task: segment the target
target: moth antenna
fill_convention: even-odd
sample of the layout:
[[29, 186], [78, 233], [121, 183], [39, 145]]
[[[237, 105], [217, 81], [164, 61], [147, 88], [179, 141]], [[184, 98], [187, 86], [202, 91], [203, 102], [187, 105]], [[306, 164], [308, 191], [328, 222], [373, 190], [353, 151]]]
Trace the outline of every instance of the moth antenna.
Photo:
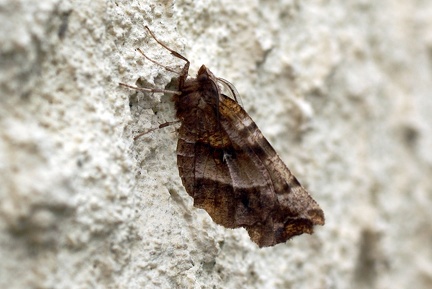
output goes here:
[[164, 93], [175, 94], [180, 95], [182, 93], [179, 91], [167, 90], [163, 89], [151, 88], [145, 88], [141, 87], [133, 86], [123, 83], [119, 83], [119, 85], [125, 87], [136, 90], [146, 92], [160, 93]]
[[165, 69], [178, 75], [181, 75], [181, 73], [170, 68], [152, 59], [145, 54], [143, 52], [140, 48], [136, 48], [136, 52], [137, 51], [144, 57], [148, 60], [164, 68]]
[[144, 132], [140, 133], [134, 137], [134, 141], [135, 141], [139, 138], [144, 135], [152, 132], [158, 129], [159, 129], [175, 124], [180, 122], [178, 119], [177, 121], [167, 122], [159, 125], [158, 127], [150, 129]]
[[238, 104], [239, 102], [242, 107], [243, 105], [241, 99], [241, 97], [234, 85], [228, 81], [222, 78], [217, 78], [217, 81], [223, 85], [230, 93], [230, 94]]

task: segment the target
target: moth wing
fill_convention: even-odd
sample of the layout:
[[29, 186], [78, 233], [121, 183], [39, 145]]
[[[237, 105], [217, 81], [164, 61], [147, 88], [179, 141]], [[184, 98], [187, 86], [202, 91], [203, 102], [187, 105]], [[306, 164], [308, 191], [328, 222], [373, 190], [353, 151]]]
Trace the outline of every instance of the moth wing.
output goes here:
[[[305, 233], [312, 233], [314, 225], [324, 223], [323, 212], [287, 168], [248, 115], [235, 101], [221, 94], [219, 105], [218, 123], [221, 127], [217, 130], [210, 127], [199, 131], [218, 131], [212, 135], [197, 135], [189, 131], [184, 126], [180, 127], [177, 153], [179, 172], [186, 190], [194, 199], [194, 206], [205, 209], [215, 222], [228, 228], [245, 227], [253, 241], [261, 247], [274, 245], [278, 243], [284, 242], [293, 236]], [[209, 126], [208, 122], [199, 122], [193, 125]]]
[[[235, 101], [223, 95], [220, 104], [220, 119], [221, 125], [228, 136], [239, 157], [225, 159], [235, 185], [237, 176], [241, 179], [243, 170], [249, 169], [244, 163], [254, 164], [255, 173], [262, 173], [262, 180], [266, 185], [257, 192], [252, 193], [261, 195], [257, 199], [271, 200], [270, 202], [258, 203], [263, 208], [254, 208], [255, 211], [261, 209], [266, 213], [261, 215], [268, 217], [246, 227], [252, 240], [261, 246], [270, 246], [287, 240], [296, 235], [313, 232], [313, 225], [324, 225], [324, 213], [317, 204], [285, 165], [250, 117]], [[269, 192], [267, 188], [273, 188]]]
[[194, 199], [194, 206], [205, 209], [216, 223], [229, 228], [247, 227], [266, 220], [270, 211], [264, 209], [275, 202], [272, 184], [269, 182], [270, 178], [258, 158], [248, 155], [248, 151], [233, 147], [226, 133], [222, 132], [217, 144], [207, 139], [196, 140], [195, 136], [182, 130], [178, 142], [177, 153], [179, 172], [186, 190]]

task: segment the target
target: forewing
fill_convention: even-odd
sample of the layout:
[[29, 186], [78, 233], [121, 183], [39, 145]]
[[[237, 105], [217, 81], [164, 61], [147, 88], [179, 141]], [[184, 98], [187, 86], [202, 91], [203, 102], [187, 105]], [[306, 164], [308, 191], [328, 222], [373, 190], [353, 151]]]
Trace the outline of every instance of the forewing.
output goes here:
[[220, 134], [216, 143], [208, 138], [197, 139], [197, 137], [180, 128], [180, 137], [178, 143], [177, 152], [179, 172], [186, 190], [194, 199], [195, 206], [206, 210], [215, 222], [229, 228], [246, 227], [264, 221], [270, 212], [264, 208], [275, 202], [272, 185], [269, 181], [269, 177], [265, 172], [265, 168], [255, 159], [248, 156], [246, 151], [234, 147], [225, 133]]
[[269, 246], [285, 241], [293, 236], [305, 233], [313, 233], [313, 225], [324, 225], [324, 214], [318, 205], [310, 196], [288, 169], [249, 116], [236, 102], [222, 95], [222, 100], [220, 106], [220, 117], [221, 125], [231, 141], [233, 146], [240, 149], [244, 158], [239, 159], [233, 158], [226, 160], [231, 176], [236, 176], [238, 169], [242, 169], [241, 164], [245, 158], [249, 158], [249, 163], [254, 163], [255, 167], [270, 184], [273, 189], [270, 196], [268, 191], [262, 190], [257, 193], [265, 194], [267, 199], [274, 200], [265, 206], [264, 210], [268, 213], [268, 218], [246, 227], [252, 239], [260, 246]]
[[183, 121], [179, 131], [179, 137], [177, 149], [179, 172], [186, 190], [194, 199], [195, 206], [206, 210], [215, 222], [229, 228], [245, 227], [253, 241], [261, 247], [274, 245], [278, 243], [284, 242], [293, 236], [305, 233], [312, 233], [314, 224], [324, 224], [323, 212], [287, 168], [248, 115], [235, 101], [221, 94], [216, 120], [213, 108], [203, 105], [196, 104], [193, 111], [188, 112], [187, 120], [195, 120], [194, 124]]

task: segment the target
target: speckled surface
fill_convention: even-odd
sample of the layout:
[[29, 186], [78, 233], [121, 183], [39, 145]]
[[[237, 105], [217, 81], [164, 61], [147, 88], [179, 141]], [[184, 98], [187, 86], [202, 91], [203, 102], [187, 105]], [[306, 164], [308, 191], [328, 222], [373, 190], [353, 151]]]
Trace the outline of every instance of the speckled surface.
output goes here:
[[[0, 252], [0, 288], [430, 288], [432, 284], [432, 230], [430, 226], [432, 219], [432, 99], [429, 94], [432, 83], [432, 5], [426, 1], [316, 1], [308, 3], [293, 1], [132, 1], [4, 1], [0, 2]], [[169, 84], [176, 75], [143, 59], [134, 49], [140, 47], [156, 60], [178, 70], [183, 65], [146, 35], [143, 25], [148, 25], [159, 38], [191, 61], [191, 75], [204, 63], [216, 75], [232, 82], [241, 94], [243, 105], [290, 168], [320, 204], [326, 215], [326, 226], [317, 228], [315, 235], [304, 235], [272, 248], [258, 249], [243, 229], [229, 230], [215, 225], [204, 211], [196, 209], [181, 184], [176, 165], [176, 126], [158, 130], [133, 142], [136, 133], [174, 119], [174, 108], [169, 95], [137, 93], [118, 86], [118, 82], [161, 88], [176, 89]]]

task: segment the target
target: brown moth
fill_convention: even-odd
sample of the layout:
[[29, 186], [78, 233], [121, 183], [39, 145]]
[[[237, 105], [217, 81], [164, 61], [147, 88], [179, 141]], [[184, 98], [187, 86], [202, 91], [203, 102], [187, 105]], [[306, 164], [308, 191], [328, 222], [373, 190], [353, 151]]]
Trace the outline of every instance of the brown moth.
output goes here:
[[[237, 102], [235, 88], [226, 80], [215, 77], [207, 67], [202, 65], [195, 78], [188, 78], [189, 62], [186, 58], [161, 43], [147, 27], [148, 31], [157, 42], [177, 57], [186, 62], [179, 76], [178, 91], [169, 91], [158, 89], [140, 88], [121, 83], [122, 86], [144, 91], [173, 93], [176, 112], [176, 116], [181, 124], [178, 130], [177, 161], [180, 176], [187, 193], [194, 198], [194, 206], [206, 210], [214, 222], [228, 228], [244, 227], [248, 232], [251, 239], [260, 247], [272, 246], [286, 241], [294, 236], [305, 233], [312, 234], [314, 225], [324, 225], [324, 213], [317, 204], [285, 165], [251, 118]], [[225, 85], [235, 95], [233, 100], [222, 93], [219, 84]], [[142, 51], [138, 49], [143, 56], [149, 59]], [[163, 127], [172, 123], [166, 123], [159, 127]]]

